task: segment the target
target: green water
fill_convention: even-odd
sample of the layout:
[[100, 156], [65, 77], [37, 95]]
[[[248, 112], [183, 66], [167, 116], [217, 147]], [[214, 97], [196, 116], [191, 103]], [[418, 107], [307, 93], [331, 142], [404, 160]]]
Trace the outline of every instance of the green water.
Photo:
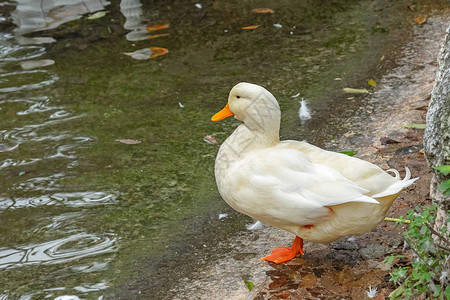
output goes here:
[[[80, 19], [66, 23], [55, 29], [26, 35], [54, 37], [57, 42], [36, 46], [18, 45], [14, 37], [16, 25], [8, 19], [3, 25], [0, 89], [0, 143], [4, 149], [19, 144], [17, 150], [0, 152], [0, 299], [38, 299], [69, 295], [90, 299], [137, 297], [138, 289], [163, 300], [170, 296], [170, 285], [198, 267], [189, 254], [208, 241], [219, 242], [222, 236], [243, 229], [247, 218], [233, 213], [220, 198], [215, 186], [213, 168], [217, 147], [202, 140], [207, 135], [214, 135], [220, 144], [236, 126], [234, 119], [212, 124], [209, 118], [226, 104], [227, 94], [234, 84], [245, 81], [263, 85], [278, 98], [283, 112], [282, 137], [308, 140], [320, 145], [345, 131], [340, 124], [364, 102], [364, 94], [350, 99], [340, 91], [343, 87], [368, 88], [367, 80], [379, 78], [384, 70], [395, 63], [395, 53], [407, 41], [411, 15], [404, 1], [312, 1], [203, 1], [200, 8], [187, 1], [155, 1], [142, 6], [142, 24], [170, 23], [170, 27], [150, 34], [168, 33], [169, 35], [149, 40], [128, 41], [125, 35], [130, 31], [123, 28], [125, 20], [118, 1], [106, 6], [107, 16], [94, 20]], [[122, 53], [153, 46], [167, 48], [170, 53], [148, 60], [136, 60]], [[297, 114], [300, 98], [293, 98], [297, 93], [309, 100], [314, 118], [302, 125]], [[24, 72], [17, 63], [37, 58], [54, 60], [56, 64]], [[270, 7], [275, 14], [254, 14], [251, 8]], [[217, 223], [218, 213], [231, 213], [226, 223]], [[122, 144], [115, 139], [132, 139], [142, 142], [137, 144]], [[15, 6], [2, 6], [3, 16], [7, 18]], [[240, 29], [250, 25], [262, 25], [254, 30]], [[205, 263], [210, 256], [193, 259]]]

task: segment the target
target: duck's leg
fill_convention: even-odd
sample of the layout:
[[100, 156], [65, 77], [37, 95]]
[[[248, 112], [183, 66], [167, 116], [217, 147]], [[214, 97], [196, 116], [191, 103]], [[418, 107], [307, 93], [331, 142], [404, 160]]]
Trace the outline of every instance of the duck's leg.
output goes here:
[[303, 241], [304, 240], [297, 236], [296, 237], [291, 247], [281, 247], [274, 249], [270, 255], [262, 258], [263, 260], [273, 262], [278, 264], [279, 263], [285, 262], [290, 260], [297, 256], [299, 254], [304, 254], [303, 251]]

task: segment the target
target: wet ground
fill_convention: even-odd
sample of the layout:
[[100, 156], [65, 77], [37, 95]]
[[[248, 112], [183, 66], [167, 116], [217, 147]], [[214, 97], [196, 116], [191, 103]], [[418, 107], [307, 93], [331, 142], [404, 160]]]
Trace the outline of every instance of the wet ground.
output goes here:
[[[363, 251], [374, 241], [387, 241], [383, 247], [397, 246], [398, 237], [390, 224], [345, 246], [306, 245], [306, 256], [276, 269], [258, 259], [273, 248], [291, 243], [289, 234], [271, 228], [255, 231], [245, 230], [252, 220], [234, 212], [221, 200], [215, 187], [212, 169], [217, 148], [202, 139], [213, 134], [220, 143], [237, 125], [232, 119], [214, 125], [208, 120], [225, 102], [229, 89], [238, 81], [250, 81], [267, 87], [278, 98], [283, 112], [282, 137], [307, 140], [320, 146], [336, 150], [355, 149], [361, 157], [374, 161], [387, 168], [389, 163], [401, 169], [406, 162], [417, 176], [424, 163], [414, 157], [394, 155], [396, 148], [420, 143], [420, 136], [399, 128], [400, 115], [412, 120], [420, 115], [405, 115], [404, 102], [419, 90], [418, 102], [426, 99], [432, 82], [439, 37], [444, 27], [445, 2], [421, 3], [378, 1], [333, 1], [326, 4], [315, 1], [205, 1], [201, 3], [170, 1], [143, 3], [136, 1], [111, 2], [91, 0], [60, 5], [54, 1], [2, 3], [0, 21], [0, 180], [0, 299], [53, 299], [61, 295], [74, 295], [83, 299], [238, 299], [259, 297], [268, 298], [273, 294], [319, 291], [323, 296], [341, 294], [346, 297], [368, 283], [389, 289], [378, 281], [387, 271], [377, 263], [386, 252], [368, 260]], [[325, 279], [346, 277], [353, 272], [354, 290], [335, 289], [331, 293]], [[308, 98], [314, 117], [303, 125], [297, 114], [301, 96]], [[397, 202], [397, 210], [423, 198], [417, 185]], [[370, 89], [371, 95], [349, 95], [341, 92], [346, 87]], [[380, 146], [378, 137], [400, 139], [400, 144]], [[148, 48], [159, 56], [142, 60], [149, 51], [133, 56], [125, 55]], [[359, 281], [354, 275], [368, 267], [374, 271]], [[251, 12], [255, 8], [271, 7], [273, 13]], [[250, 294], [243, 279], [255, 282], [255, 288]], [[423, 15], [429, 17], [421, 26], [413, 18]], [[367, 85], [369, 79], [377, 80], [377, 89]], [[408, 113], [424, 114], [423, 110], [407, 109]], [[411, 108], [424, 107], [411, 101]], [[252, 25], [261, 25], [254, 29], [242, 29]]]

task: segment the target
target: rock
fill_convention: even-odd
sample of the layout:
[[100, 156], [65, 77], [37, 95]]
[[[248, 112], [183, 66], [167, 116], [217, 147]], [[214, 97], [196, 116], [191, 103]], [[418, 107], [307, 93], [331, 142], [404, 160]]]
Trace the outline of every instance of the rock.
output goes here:
[[332, 248], [338, 250], [357, 250], [361, 247], [354, 241], [350, 241], [346, 240], [348, 241], [342, 241], [336, 242], [332, 244], [331, 245]]
[[376, 259], [385, 256], [389, 249], [389, 248], [383, 245], [375, 244], [370, 244], [365, 248], [361, 249], [360, 252], [361, 256], [366, 259]]

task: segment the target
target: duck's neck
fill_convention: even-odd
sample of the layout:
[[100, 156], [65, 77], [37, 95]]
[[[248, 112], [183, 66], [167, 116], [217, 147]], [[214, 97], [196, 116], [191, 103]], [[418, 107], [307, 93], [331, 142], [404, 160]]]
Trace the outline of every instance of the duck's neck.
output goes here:
[[216, 166], [215, 170], [217, 178], [222, 176], [224, 171], [229, 169], [233, 164], [243, 158], [247, 153], [275, 146], [279, 143], [279, 124], [264, 130], [251, 129], [244, 124], [241, 124], [225, 141], [221, 146], [216, 159]]

